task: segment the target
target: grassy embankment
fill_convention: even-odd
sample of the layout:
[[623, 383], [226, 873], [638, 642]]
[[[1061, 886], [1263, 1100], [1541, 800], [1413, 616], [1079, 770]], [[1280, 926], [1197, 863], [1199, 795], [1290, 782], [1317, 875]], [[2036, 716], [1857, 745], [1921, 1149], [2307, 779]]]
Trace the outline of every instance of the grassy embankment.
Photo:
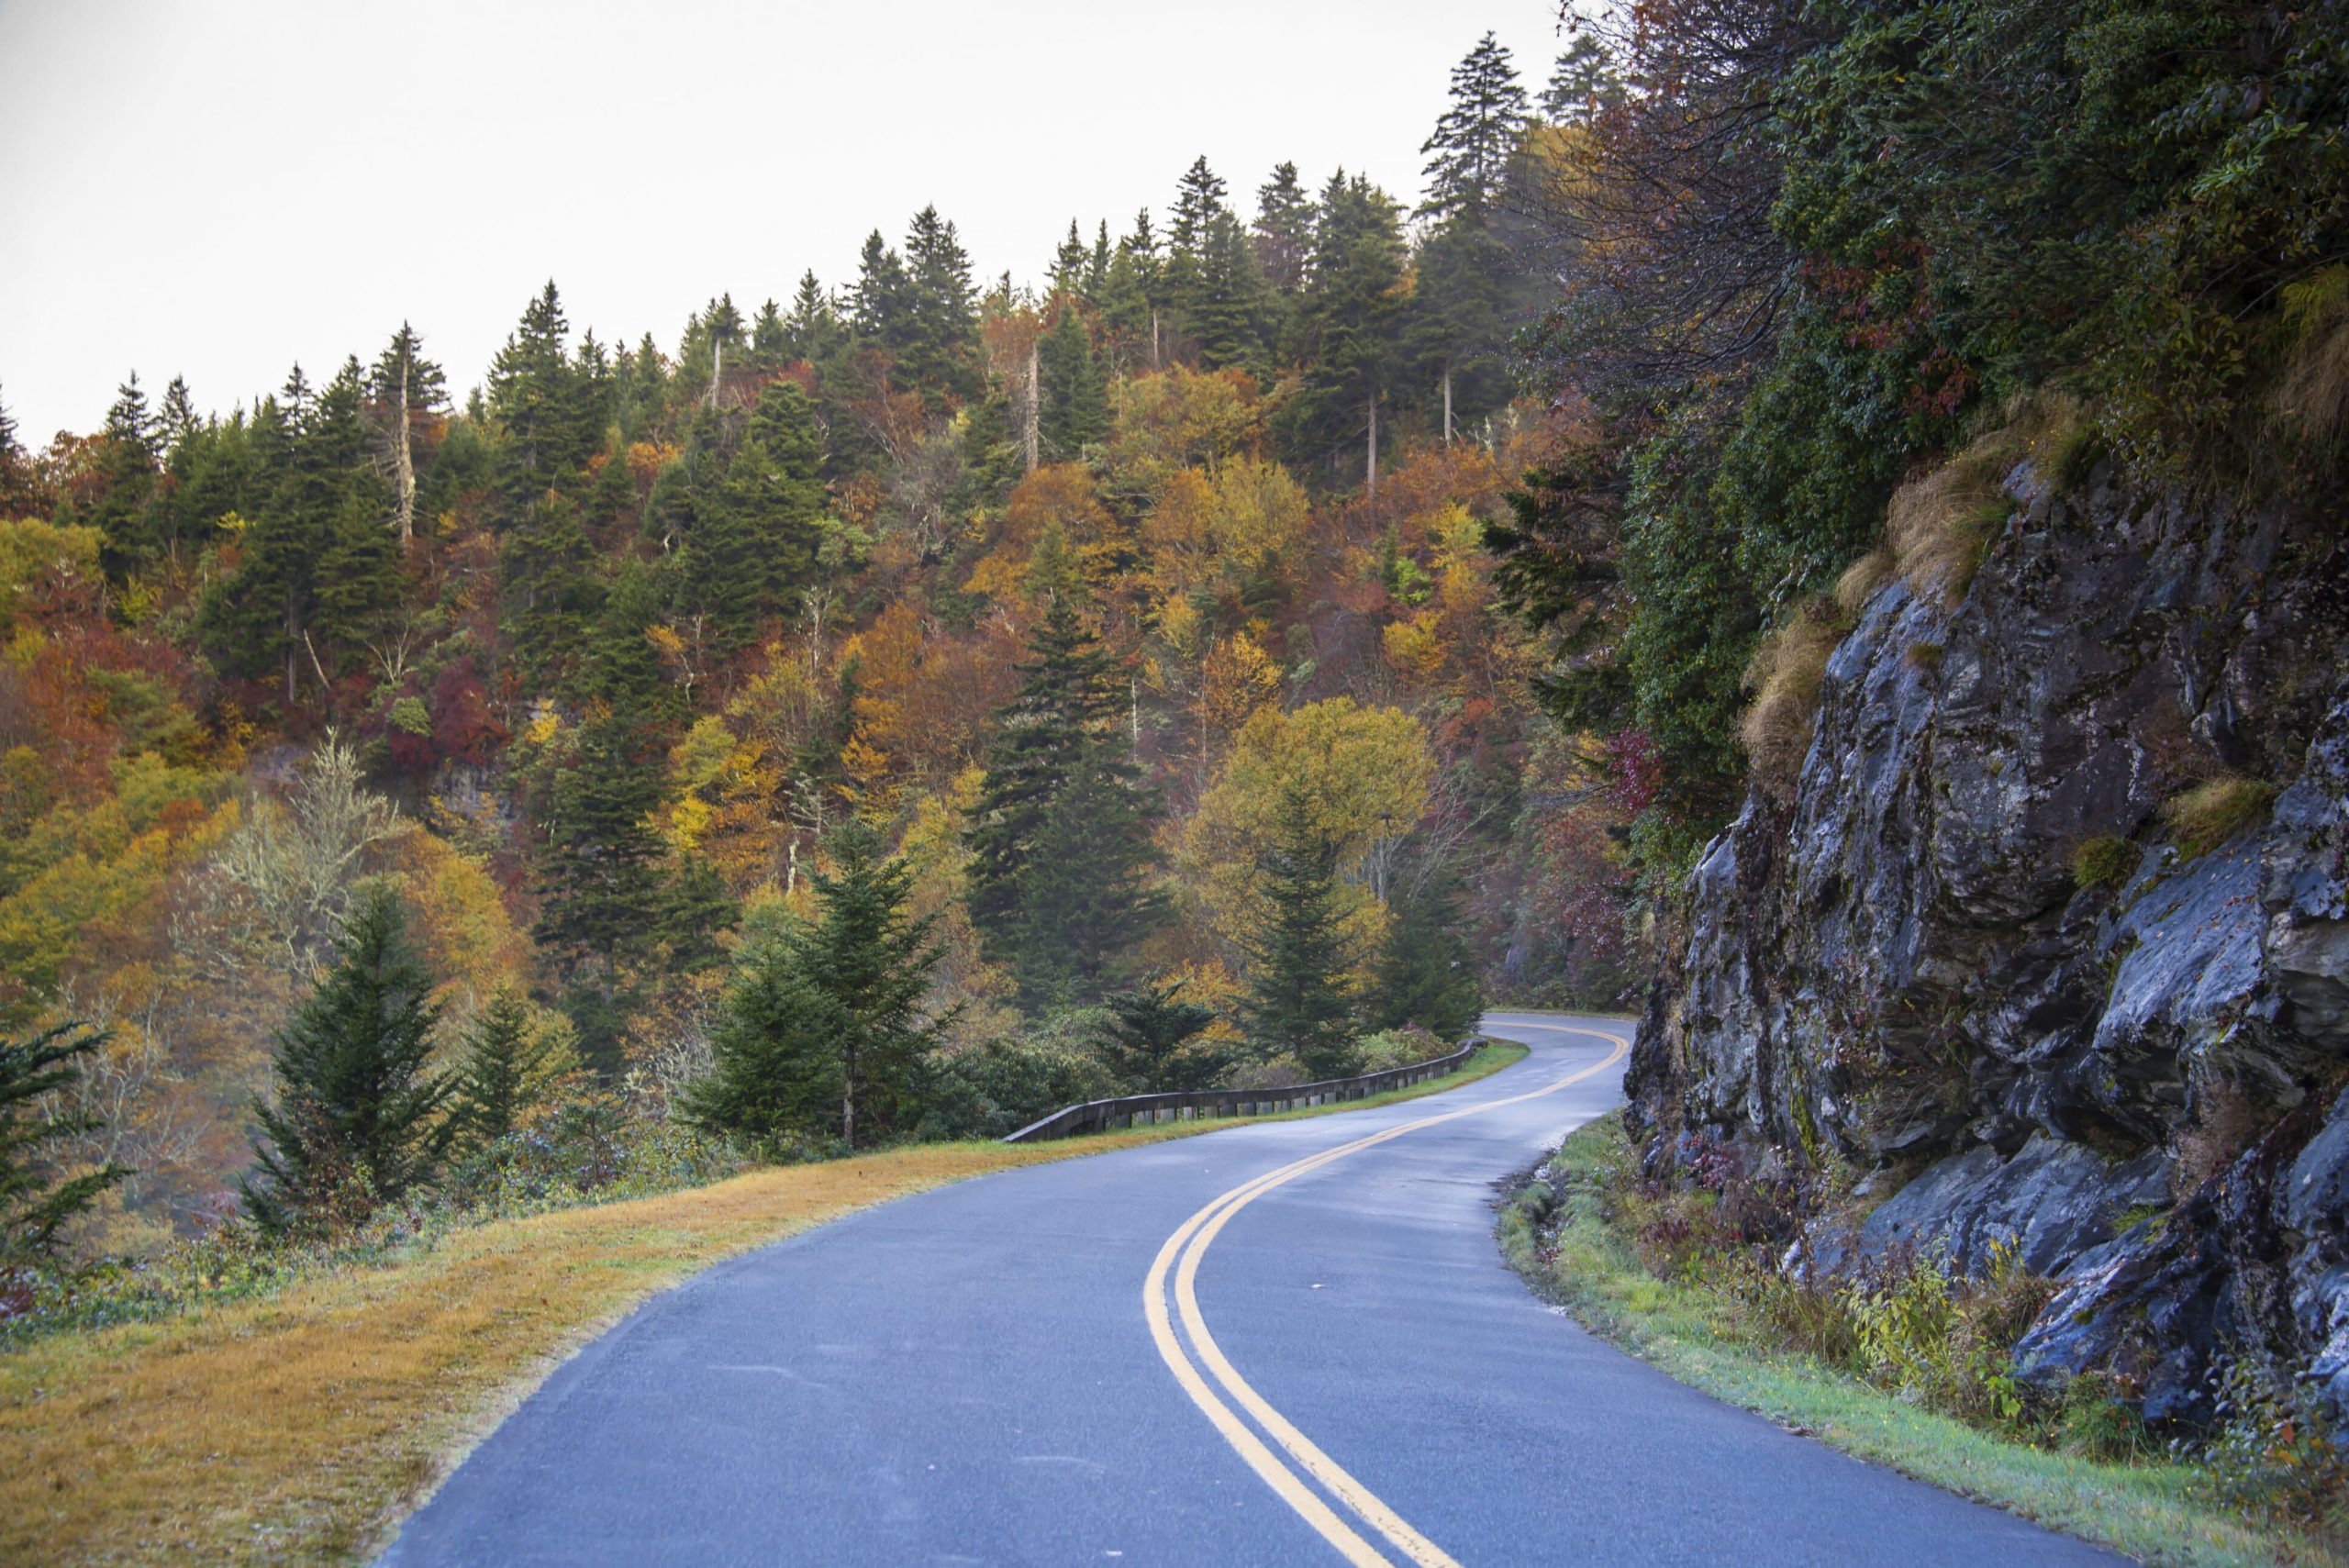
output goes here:
[[[1237, 1125], [1208, 1120], [1032, 1145], [967, 1143], [911, 1146], [836, 1162], [757, 1171], [702, 1188], [463, 1229], [405, 1257], [301, 1279], [265, 1298], [206, 1306], [156, 1321], [37, 1340], [0, 1361], [0, 1563], [344, 1562], [371, 1551], [459, 1457], [569, 1353], [653, 1294], [713, 1263], [877, 1203], [972, 1177]], [[1491, 1045], [1458, 1074], [1367, 1100], [1292, 1113], [1295, 1118], [1353, 1110], [1455, 1088], [1523, 1059], [1523, 1046]]]
[[2112, 1462], [2012, 1441], [1909, 1403], [1811, 1357], [1777, 1349], [1717, 1289], [1659, 1279], [1605, 1217], [1601, 1194], [1629, 1157], [1618, 1117], [1609, 1114], [1568, 1137], [1539, 1182], [1522, 1190], [1504, 1211], [1500, 1237], [1512, 1262], [1539, 1292], [1563, 1304], [1590, 1329], [1685, 1383], [1854, 1454], [2154, 1563], [2208, 1568], [2280, 1563], [2341, 1563], [2339, 1552], [2300, 1533], [2257, 1525], [2210, 1500], [2199, 1473], [2151, 1451], [2140, 1462]]

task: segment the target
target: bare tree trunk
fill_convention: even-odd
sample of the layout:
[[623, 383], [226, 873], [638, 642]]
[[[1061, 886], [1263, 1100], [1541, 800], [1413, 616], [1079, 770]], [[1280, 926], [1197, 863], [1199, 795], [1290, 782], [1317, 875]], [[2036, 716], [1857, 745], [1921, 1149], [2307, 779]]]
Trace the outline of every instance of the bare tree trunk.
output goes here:
[[1366, 496], [1375, 500], [1377, 471], [1378, 415], [1376, 398], [1375, 393], [1368, 401], [1368, 431], [1366, 470]]
[[1151, 366], [1153, 371], [1161, 369], [1161, 343], [1160, 317], [1157, 308], [1153, 306], [1152, 312], [1152, 338]]
[[1447, 449], [1452, 445], [1453, 434], [1453, 372], [1451, 364], [1447, 361], [1444, 368], [1442, 383], [1443, 419], [1443, 441]]
[[855, 1063], [852, 1052], [844, 1062], [842, 1106], [843, 1126], [843, 1141], [852, 1151], [855, 1145], [854, 1121], [855, 1118]]
[[394, 455], [396, 500], [396, 519], [398, 539], [404, 552], [412, 541], [416, 486], [411, 449], [411, 423], [409, 392], [409, 355], [402, 351], [398, 392], [396, 434]]
[[1024, 446], [1025, 472], [1033, 474], [1039, 464], [1040, 423], [1041, 416], [1040, 353], [1038, 341], [1031, 340], [1028, 353], [1026, 403], [1024, 427]]
[[708, 397], [708, 406], [713, 409], [717, 408], [718, 402], [718, 391], [722, 382], [722, 357], [723, 344], [722, 339], [713, 335], [713, 377]]

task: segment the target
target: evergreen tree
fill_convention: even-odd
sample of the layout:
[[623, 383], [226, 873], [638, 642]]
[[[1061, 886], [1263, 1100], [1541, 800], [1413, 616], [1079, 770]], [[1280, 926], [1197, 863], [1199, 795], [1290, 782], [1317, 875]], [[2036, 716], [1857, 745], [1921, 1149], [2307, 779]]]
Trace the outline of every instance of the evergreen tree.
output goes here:
[[1081, 237], [1077, 222], [1072, 217], [1066, 235], [1058, 247], [1047, 273], [1050, 289], [1055, 295], [1082, 295], [1090, 265], [1091, 253]]
[[1474, 1029], [1484, 1010], [1483, 988], [1464, 928], [1458, 883], [1446, 872], [1439, 872], [1425, 881], [1416, 895], [1399, 901], [1375, 968], [1369, 1021], [1376, 1028], [1423, 1027], [1446, 1041], [1461, 1041]]
[[1081, 316], [1072, 301], [1063, 295], [1052, 330], [1045, 336], [1039, 349], [1039, 377], [1041, 400], [1040, 421], [1041, 439], [1049, 453], [1063, 461], [1075, 461], [1086, 446], [1107, 440], [1109, 426], [1107, 379]]
[[1314, 1080], [1343, 1076], [1353, 1062], [1352, 954], [1342, 929], [1337, 892], [1337, 848], [1314, 820], [1312, 803], [1301, 786], [1285, 786], [1277, 807], [1272, 844], [1258, 864], [1270, 917], [1251, 947], [1250, 992], [1241, 1010], [1250, 1044], [1263, 1056], [1293, 1054]]
[[[789, 614], [812, 571], [828, 497], [821, 479], [823, 439], [814, 406], [796, 383], [780, 379], [766, 385], [715, 497], [719, 529], [727, 542], [707, 550], [700, 565], [704, 592], [713, 609], [723, 602], [721, 643], [731, 648], [746, 644], [761, 623]], [[726, 574], [724, 584], [710, 575], [713, 570]]]
[[1104, 1060], [1133, 1093], [1160, 1093], [1214, 1087], [1230, 1063], [1229, 1052], [1191, 1042], [1216, 1019], [1212, 1008], [1179, 999], [1183, 983], [1179, 980], [1150, 982], [1104, 998], [1108, 1016], [1096, 1044]]
[[986, 777], [970, 818], [970, 917], [996, 957], [1015, 962], [1024, 951], [1030, 870], [1053, 807], [1079, 768], [1119, 771], [1119, 754], [1110, 748], [1125, 706], [1125, 694], [1105, 649], [1086, 630], [1067, 594], [1053, 594], [1052, 604], [1029, 637], [1029, 660], [1019, 666], [1019, 688], [1007, 705], [986, 754]]
[[362, 895], [336, 945], [337, 963], [276, 1038], [273, 1063], [273, 1102], [256, 1100], [255, 1171], [239, 1183], [247, 1213], [268, 1233], [331, 1231], [430, 1184], [455, 1129], [440, 1112], [450, 1090], [446, 1080], [427, 1071], [438, 1010], [429, 999], [432, 980], [408, 950], [398, 898], [380, 882]]
[[152, 561], [160, 551], [154, 530], [153, 502], [159, 454], [158, 428], [135, 370], [118, 389], [117, 397], [109, 409], [95, 466], [99, 485], [83, 518], [101, 531], [101, 565], [109, 576], [122, 581]]
[[687, 1096], [687, 1115], [707, 1129], [763, 1138], [829, 1135], [852, 1147], [911, 1127], [920, 1115], [929, 1051], [940, 1038], [942, 1021], [924, 1017], [919, 1008], [941, 950], [930, 936], [934, 919], [908, 912], [912, 871], [901, 861], [883, 859], [878, 837], [862, 823], [852, 823], [835, 840], [836, 870], [813, 873], [818, 916], [759, 945], [737, 976], [712, 1037], [713, 1070]]
[[551, 279], [526, 308], [520, 322], [494, 359], [488, 384], [488, 406], [506, 435], [507, 481], [510, 498], [519, 505], [575, 473], [599, 442], [601, 421], [588, 404], [579, 364], [567, 355], [568, 323]]
[[851, 322], [858, 347], [881, 350], [894, 359], [902, 357], [913, 333], [912, 285], [901, 257], [887, 246], [877, 228], [870, 233], [860, 254], [858, 278], [852, 292]]
[[201, 424], [193, 404], [192, 396], [184, 376], [174, 375], [167, 385], [163, 400], [156, 420], [156, 439], [159, 450], [168, 458]]
[[1541, 112], [1551, 124], [1587, 126], [1623, 100], [1624, 87], [1607, 45], [1588, 28], [1576, 28], [1566, 50], [1559, 57], [1540, 100]]
[[818, 364], [829, 360], [839, 346], [842, 329], [830, 295], [822, 289], [815, 273], [810, 270], [803, 273], [785, 322], [784, 356], [785, 362], [801, 361]]
[[543, 901], [536, 932], [567, 982], [565, 1006], [578, 1029], [580, 1054], [600, 1071], [617, 1068], [630, 976], [658, 940], [663, 911], [662, 842], [652, 824], [665, 784], [666, 729], [675, 698], [645, 633], [657, 620], [659, 598], [649, 571], [634, 564], [625, 568], [606, 599], [573, 684], [587, 717], [580, 727], [569, 755], [554, 773], [541, 821], [540, 883]]
[[969, 261], [953, 224], [941, 218], [934, 206], [926, 206], [913, 220], [907, 240], [906, 261], [910, 288], [911, 314], [906, 343], [898, 356], [899, 367], [911, 385], [961, 403], [976, 396], [980, 388], [976, 304]]
[[32, 458], [20, 442], [17, 423], [0, 404], [0, 519], [48, 514], [50, 502]]
[[514, 1131], [521, 1116], [537, 1103], [553, 1054], [553, 1042], [532, 1029], [527, 1006], [516, 993], [505, 989], [493, 997], [468, 1030], [465, 1057], [455, 1074], [451, 1118], [474, 1148], [487, 1147]]
[[603, 586], [596, 574], [596, 554], [574, 506], [556, 493], [541, 495], [517, 528], [507, 534], [500, 549], [501, 626], [522, 670], [542, 695], [563, 682], [574, 669], [587, 631], [603, 606]]
[[1358, 436], [1367, 437], [1366, 477], [1375, 484], [1378, 409], [1394, 377], [1402, 313], [1405, 253], [1397, 206], [1386, 194], [1362, 176], [1349, 177], [1341, 169], [1323, 191], [1315, 226], [1315, 241], [1308, 289], [1301, 302], [1300, 327], [1308, 366], [1303, 391], [1291, 416], [1306, 453], [1333, 457]]
[[1197, 344], [1201, 364], [1209, 369], [1238, 367], [1263, 374], [1267, 369], [1267, 323], [1275, 300], [1259, 270], [1247, 233], [1234, 216], [1224, 211], [1210, 220], [1203, 246], [1197, 285], [1187, 308], [1187, 329]]
[[1269, 285], [1284, 295], [1295, 295], [1303, 286], [1312, 247], [1314, 207], [1312, 196], [1303, 184], [1296, 163], [1284, 161], [1258, 192], [1259, 206], [1252, 237], [1259, 267]]
[[1228, 187], [1200, 155], [1180, 179], [1169, 232], [1169, 258], [1186, 257], [1195, 261], [1202, 259], [1208, 230], [1215, 218], [1228, 211], [1225, 203]]
[[1522, 142], [1529, 117], [1526, 95], [1519, 83], [1509, 51], [1488, 31], [1452, 72], [1449, 105], [1420, 150], [1430, 159], [1423, 170], [1427, 194], [1419, 210], [1421, 216], [1445, 219], [1465, 213], [1489, 213], [1504, 186]]
[[1017, 887], [1019, 908], [1012, 946], [1013, 968], [1023, 999], [1031, 1004], [1078, 1003], [1098, 996], [1132, 969], [1138, 946], [1170, 913], [1164, 895], [1150, 885], [1149, 875], [1162, 862], [1150, 829], [1155, 800], [1142, 786], [1122, 728], [1113, 727], [1079, 748], [1059, 789], [1046, 806]]
[[0, 1039], [0, 1266], [27, 1264], [53, 1256], [61, 1229], [130, 1172], [114, 1163], [60, 1181], [50, 1155], [59, 1141], [100, 1126], [94, 1118], [43, 1109], [43, 1099], [75, 1082], [83, 1057], [103, 1046], [107, 1036], [68, 1021], [21, 1040]]

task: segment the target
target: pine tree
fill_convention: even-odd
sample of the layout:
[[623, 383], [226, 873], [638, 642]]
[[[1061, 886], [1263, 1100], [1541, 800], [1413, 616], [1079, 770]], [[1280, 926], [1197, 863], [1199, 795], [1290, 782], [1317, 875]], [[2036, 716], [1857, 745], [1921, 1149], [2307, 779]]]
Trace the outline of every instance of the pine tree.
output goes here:
[[1192, 1042], [1217, 1018], [1212, 1008], [1180, 999], [1181, 980], [1150, 982], [1104, 998], [1109, 1017], [1097, 1037], [1097, 1050], [1133, 1093], [1170, 1092], [1214, 1087], [1230, 1063], [1229, 1052]]
[[0, 1040], [0, 1266], [35, 1262], [54, 1255], [61, 1229], [130, 1172], [115, 1162], [60, 1181], [50, 1157], [61, 1140], [99, 1128], [95, 1118], [43, 1108], [46, 1099], [75, 1082], [83, 1057], [104, 1046], [107, 1036], [73, 1021], [54, 1026], [22, 1040]]
[[617, 1068], [628, 977], [651, 951], [659, 936], [663, 910], [662, 842], [652, 823], [665, 784], [666, 730], [676, 699], [646, 634], [658, 618], [658, 593], [648, 569], [631, 563], [608, 593], [572, 686], [585, 714], [569, 755], [554, 772], [542, 820], [540, 870], [542, 902], [536, 932], [567, 982], [565, 1006], [579, 1031], [579, 1050], [587, 1063], [606, 1072]]
[[907, 240], [906, 260], [911, 306], [910, 331], [898, 359], [907, 384], [960, 403], [976, 396], [980, 389], [976, 304], [969, 260], [953, 224], [941, 218], [934, 206], [926, 206], [913, 220]]
[[1053, 294], [1067, 295], [1082, 295], [1092, 256], [1081, 236], [1077, 221], [1072, 217], [1066, 236], [1060, 243], [1047, 272], [1049, 287]]
[[883, 860], [878, 837], [862, 823], [852, 823], [835, 841], [836, 869], [812, 874], [818, 917], [762, 943], [741, 968], [712, 1038], [713, 1069], [687, 1096], [687, 1115], [706, 1129], [762, 1138], [833, 1136], [852, 1148], [912, 1126], [920, 1115], [928, 1053], [940, 1038], [942, 1023], [919, 1010], [940, 949], [930, 936], [935, 917], [908, 913], [912, 871], [901, 861]]
[[488, 406], [507, 437], [507, 483], [510, 498], [518, 506], [575, 473], [599, 442], [601, 421], [591, 421], [582, 395], [580, 367], [567, 354], [568, 326], [555, 284], [551, 279], [526, 308], [520, 322], [494, 360], [488, 381]]
[[1375, 967], [1374, 989], [1368, 1010], [1371, 1023], [1381, 1029], [1418, 1025], [1449, 1042], [1463, 1040], [1474, 1029], [1484, 1010], [1483, 988], [1464, 930], [1458, 884], [1447, 872], [1431, 873], [1414, 895], [1400, 900]]
[[465, 1055], [453, 1082], [451, 1118], [473, 1148], [484, 1148], [509, 1135], [543, 1093], [543, 1082], [553, 1055], [553, 1043], [531, 1027], [529, 1010], [518, 994], [505, 989], [493, 997], [468, 1030]]
[[1608, 46], [1588, 28], [1576, 28], [1566, 50], [1559, 57], [1539, 103], [1543, 117], [1554, 125], [1588, 125], [1623, 100], [1624, 87]]
[[1247, 235], [1236, 217], [1226, 211], [1211, 218], [1203, 247], [1199, 281], [1188, 308], [1187, 329], [1197, 344], [1202, 366], [1210, 369], [1238, 367], [1260, 373], [1267, 372], [1267, 325], [1275, 301], [1259, 269]]
[[998, 958], [1011, 958], [1019, 949], [1027, 873], [1049, 814], [1093, 738], [1117, 728], [1126, 696], [1105, 651], [1085, 628], [1067, 594], [1059, 594], [1029, 637], [1029, 660], [1019, 666], [1019, 688], [1004, 708], [986, 755], [986, 777], [970, 818], [970, 917]]
[[360, 897], [336, 945], [337, 964], [276, 1037], [273, 1063], [273, 1101], [256, 1100], [255, 1171], [239, 1183], [247, 1212], [264, 1231], [329, 1232], [431, 1183], [454, 1129], [440, 1114], [450, 1089], [446, 1080], [427, 1071], [439, 1009], [430, 1001], [431, 980], [407, 946], [400, 905], [389, 886], [378, 883]]
[[851, 322], [858, 347], [880, 350], [895, 358], [902, 355], [912, 334], [913, 306], [910, 280], [899, 254], [886, 245], [878, 228], [870, 233], [860, 254], [858, 278], [852, 295]]
[[1394, 377], [1402, 315], [1405, 250], [1396, 203], [1368, 180], [1339, 171], [1324, 189], [1315, 224], [1315, 242], [1308, 288], [1301, 302], [1300, 327], [1308, 370], [1292, 418], [1300, 426], [1304, 450], [1317, 453], [1339, 450], [1355, 435], [1366, 437], [1365, 483], [1375, 491], [1379, 410]]
[[159, 449], [167, 457], [177, 450], [185, 439], [199, 428], [201, 422], [193, 405], [192, 395], [184, 376], [174, 375], [168, 384], [156, 423], [156, 438]]
[[109, 409], [95, 466], [98, 482], [95, 496], [83, 517], [101, 531], [101, 564], [109, 576], [121, 581], [145, 566], [160, 553], [152, 506], [159, 458], [158, 428], [135, 370], [118, 389], [117, 397]]
[[1082, 317], [1072, 301], [1063, 297], [1053, 328], [1039, 347], [1039, 376], [1041, 398], [1041, 434], [1047, 451], [1061, 461], [1076, 461], [1086, 446], [1105, 441], [1110, 429], [1107, 380]]
[[1269, 284], [1283, 295], [1294, 295], [1302, 288], [1312, 250], [1314, 206], [1310, 193], [1304, 187], [1295, 162], [1283, 161], [1258, 192], [1259, 207], [1252, 236], [1259, 267]]
[[507, 535], [500, 550], [501, 626], [522, 670], [540, 693], [546, 694], [563, 682], [575, 668], [587, 631], [601, 610], [605, 591], [596, 573], [596, 553], [582, 524], [577, 507], [558, 494], [540, 495], [518, 526]]
[[785, 361], [820, 363], [829, 361], [836, 350], [841, 337], [841, 326], [832, 299], [822, 287], [811, 269], [803, 273], [785, 323]]
[[1180, 179], [1169, 232], [1169, 257], [1187, 257], [1196, 261], [1203, 256], [1205, 244], [1213, 220], [1226, 212], [1227, 186], [1200, 155]]
[[20, 442], [17, 420], [0, 405], [0, 519], [47, 514], [50, 507], [34, 462]]
[[1353, 955], [1344, 934], [1337, 893], [1337, 850], [1313, 818], [1313, 804], [1301, 786], [1285, 787], [1276, 810], [1272, 844], [1258, 864], [1270, 917], [1251, 946], [1250, 994], [1241, 1009], [1246, 1032], [1253, 1049], [1265, 1057], [1290, 1053], [1315, 1080], [1343, 1076], [1353, 1063]]
[[1016, 889], [1019, 907], [1011, 944], [1012, 966], [1023, 1000], [1032, 1005], [1083, 1002], [1098, 996], [1132, 970], [1138, 945], [1169, 917], [1167, 900], [1148, 880], [1162, 861], [1150, 830], [1156, 798], [1142, 787], [1123, 729], [1116, 727], [1090, 736], [1071, 762], [1065, 779], [1047, 805]]
[[1420, 150], [1430, 158], [1424, 169], [1427, 194], [1418, 212], [1443, 220], [1464, 213], [1487, 213], [1495, 205], [1523, 140], [1529, 117], [1526, 95], [1519, 84], [1509, 51], [1488, 31], [1452, 72], [1449, 106]]

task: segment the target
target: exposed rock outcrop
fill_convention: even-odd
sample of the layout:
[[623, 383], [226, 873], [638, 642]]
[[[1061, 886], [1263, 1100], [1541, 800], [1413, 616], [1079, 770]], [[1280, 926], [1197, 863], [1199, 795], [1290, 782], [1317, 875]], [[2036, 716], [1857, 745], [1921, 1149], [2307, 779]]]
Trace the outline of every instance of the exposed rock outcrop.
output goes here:
[[[2335, 1097], [2349, 1066], [2349, 713], [2343, 563], [2329, 531], [2291, 515], [2132, 495], [2100, 472], [2073, 495], [2053, 494], [2025, 464], [2008, 479], [2014, 511], [1958, 603], [1897, 583], [1877, 592], [1828, 661], [1810, 750], [1790, 790], [1758, 789], [1693, 873], [1683, 931], [1651, 996], [1629, 1075], [1631, 1130], [1659, 1174], [1700, 1143], [1869, 1169], [1873, 1188], [1898, 1190], [1863, 1226], [1847, 1257], [1915, 1245], [1978, 1269], [1997, 1239], [2066, 1284], [2021, 1349], [2036, 1376], [2102, 1367], [2134, 1381], [2154, 1416], [2199, 1420], [2212, 1355], [2248, 1345], [2310, 1369], [2349, 1414], [2349, 1122]], [[2196, 785], [2229, 776], [2247, 809], [2218, 844], [2178, 843], [2162, 808]]]

